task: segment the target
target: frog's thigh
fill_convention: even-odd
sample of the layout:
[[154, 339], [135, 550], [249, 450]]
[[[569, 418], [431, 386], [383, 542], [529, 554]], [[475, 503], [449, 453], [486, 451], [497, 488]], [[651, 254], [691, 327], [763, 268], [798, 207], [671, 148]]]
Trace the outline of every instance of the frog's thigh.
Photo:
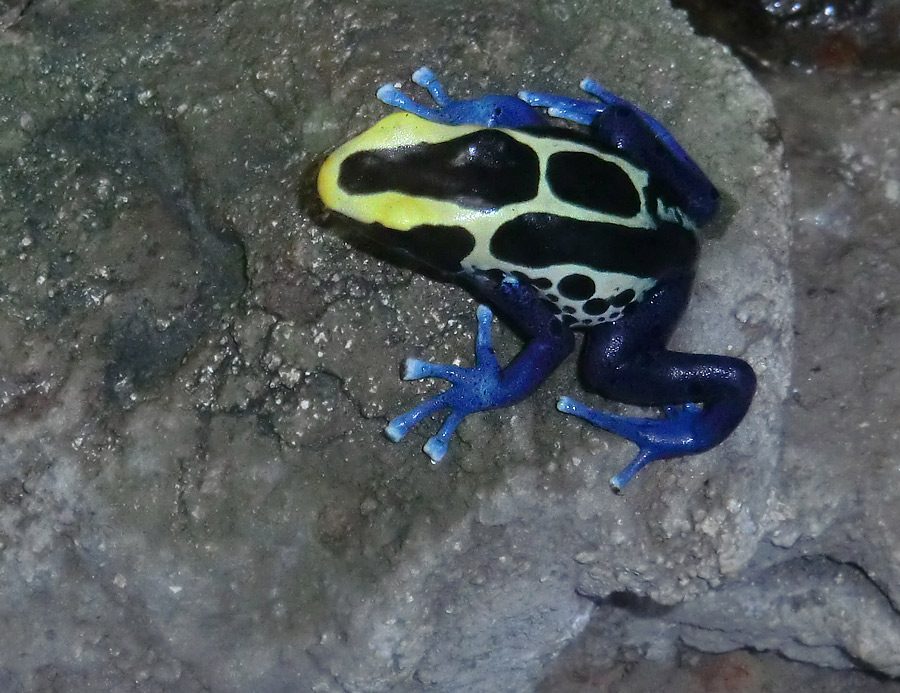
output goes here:
[[697, 395], [684, 379], [678, 377], [677, 369], [703, 358], [693, 354], [678, 354], [666, 350], [666, 344], [683, 312], [689, 298], [692, 277], [687, 276], [663, 281], [644, 296], [643, 300], [628, 307], [621, 318], [611, 323], [604, 323], [588, 330], [581, 358], [582, 373], [590, 387], [607, 398], [634, 404], [649, 405], [667, 405], [695, 401], [689, 394]]

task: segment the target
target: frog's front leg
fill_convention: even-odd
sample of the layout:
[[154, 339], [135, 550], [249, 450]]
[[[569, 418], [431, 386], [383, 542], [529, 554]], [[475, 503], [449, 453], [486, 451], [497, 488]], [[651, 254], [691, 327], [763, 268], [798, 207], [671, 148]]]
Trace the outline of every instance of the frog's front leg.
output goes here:
[[488, 95], [478, 99], [468, 100], [454, 100], [449, 97], [434, 72], [426, 67], [421, 67], [413, 73], [412, 79], [417, 84], [427, 89], [435, 103], [435, 106], [426, 106], [418, 103], [407, 96], [392, 84], [383, 85], [377, 92], [377, 97], [385, 103], [399, 108], [430, 121], [452, 125], [473, 125], [491, 127], [507, 127], [511, 128], [544, 125], [545, 121], [539, 112], [517, 97], [500, 95]]
[[510, 276], [498, 282], [480, 274], [469, 277], [473, 290], [479, 297], [488, 299], [530, 340], [514, 360], [503, 369], [498, 362], [491, 343], [491, 310], [482, 304], [478, 309], [478, 332], [476, 340], [476, 366], [469, 368], [426, 363], [415, 359], [407, 359], [405, 379], [433, 377], [449, 380], [451, 387], [391, 421], [384, 431], [395, 443], [426, 417], [443, 409], [451, 410], [438, 434], [429, 439], [423, 449], [433, 461], [440, 462], [446, 453], [449, 440], [462, 420], [471, 413], [506, 406], [524, 398], [534, 391], [572, 350], [574, 341], [571, 333], [530, 287]]
[[675, 196], [677, 203], [697, 226], [703, 225], [713, 216], [718, 206], [719, 194], [707, 177], [667, 129], [653, 117], [633, 104], [609, 91], [593, 80], [586, 77], [580, 85], [583, 90], [596, 97], [598, 101], [588, 101], [549, 94], [520, 91], [519, 98], [533, 106], [546, 108], [549, 115], [587, 125], [596, 139], [612, 149], [619, 149], [630, 159], [665, 182]]
[[755, 391], [756, 379], [750, 365], [738, 359], [724, 356], [673, 352], [666, 349], [665, 345], [687, 301], [690, 284], [689, 278], [665, 280], [619, 320], [592, 328], [588, 333], [582, 359], [583, 373], [590, 386], [605, 397], [631, 404], [665, 407], [665, 418], [637, 418], [613, 415], [592, 409], [569, 398], [561, 398], [558, 404], [560, 411], [578, 416], [602, 428], [627, 438], [638, 445], [639, 453], [624, 470], [609, 481], [612, 489], [618, 493], [637, 472], [652, 461], [699, 453], [711, 449], [729, 436], [746, 414]]

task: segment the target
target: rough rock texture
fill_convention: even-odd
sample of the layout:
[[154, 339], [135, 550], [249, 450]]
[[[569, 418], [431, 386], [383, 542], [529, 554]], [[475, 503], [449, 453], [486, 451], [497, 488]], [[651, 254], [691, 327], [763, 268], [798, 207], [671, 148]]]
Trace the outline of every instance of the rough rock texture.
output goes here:
[[[803, 309], [797, 316], [798, 360], [789, 421], [789, 441], [770, 505], [774, 522], [742, 582], [733, 587], [733, 608], [747, 616], [734, 619], [721, 633], [739, 643], [780, 650], [790, 657], [831, 666], [866, 665], [891, 676], [900, 677], [900, 496], [897, 442], [898, 373], [894, 346], [900, 342], [900, 305], [897, 291], [900, 256], [896, 241], [896, 220], [900, 198], [900, 151], [896, 139], [900, 83], [894, 78], [843, 80], [835, 78], [773, 80], [771, 87], [781, 103], [786, 144], [796, 171], [797, 237], [794, 262]], [[768, 592], [765, 623], [757, 617], [762, 587]], [[692, 606], [692, 621], [704, 626], [695, 609], [707, 610], [703, 603]]]
[[[712, 651], [755, 645], [831, 666], [863, 664], [894, 674], [896, 581], [889, 463], [855, 487], [866, 499], [865, 524], [847, 524], [845, 487], [826, 487], [844, 467], [819, 470], [818, 446], [780, 461], [783, 402], [791, 369], [792, 309], [787, 256], [787, 185], [769, 98], [724, 49], [693, 36], [683, 17], [662, 2], [626, 0], [567, 4], [383, 3], [246, 2], [120, 3], [56, 0], [22, 5], [25, 14], [6, 13], [0, 40], [0, 515], [0, 653], [2, 689], [225, 691], [521, 691], [535, 689], [551, 662], [595, 618], [617, 611], [623, 621], [603, 642], [609, 654], [633, 645], [643, 658], [665, 661], [681, 639]], [[570, 359], [529, 402], [465, 421], [443, 466], [433, 467], [418, 449], [437, 424], [427, 423], [397, 446], [380, 433], [387, 420], [438, 386], [400, 382], [396, 369], [405, 356], [468, 362], [475, 308], [465, 293], [367, 257], [319, 227], [309, 179], [324, 152], [388, 111], [372, 97], [379, 83], [405, 77], [422, 63], [439, 70], [457, 95], [528, 88], [576, 93], [577, 81], [587, 73], [667, 122], [727, 196], [723, 215], [707, 232], [694, 300], [675, 340], [681, 348], [743, 355], [758, 371], [761, 387], [747, 420], [733, 437], [710, 454], [649, 468], [618, 498], [606, 482], [634, 454], [631, 445], [553, 410], [557, 394], [583, 394]], [[508, 330], [496, 327], [498, 349], [505, 360], [520, 346]], [[869, 311], [894, 300], [860, 298]], [[855, 599], [866, 606], [852, 612], [836, 605]], [[777, 621], [760, 611], [780, 604]]]
[[[573, 693], [615, 684], [620, 691], [642, 691], [662, 686], [671, 691], [716, 690], [818, 690], [897, 691], [900, 683], [833, 674], [810, 682], [807, 674], [767, 658], [696, 659], [684, 645], [716, 653], [744, 647], [778, 652], [794, 660], [842, 669], [854, 667], [899, 677], [898, 541], [897, 384], [895, 346], [898, 342], [898, 257], [895, 224], [900, 197], [900, 153], [896, 141], [900, 81], [890, 75], [867, 78], [776, 75], [766, 79], [776, 104], [795, 184], [796, 236], [792, 264], [798, 293], [796, 372], [789, 409], [785, 455], [774, 478], [767, 531], [739, 577], [698, 598], [670, 608], [630, 595], [615, 595], [594, 613], [590, 626], [557, 663], [540, 690]], [[670, 663], [672, 654], [683, 655], [675, 673]]]

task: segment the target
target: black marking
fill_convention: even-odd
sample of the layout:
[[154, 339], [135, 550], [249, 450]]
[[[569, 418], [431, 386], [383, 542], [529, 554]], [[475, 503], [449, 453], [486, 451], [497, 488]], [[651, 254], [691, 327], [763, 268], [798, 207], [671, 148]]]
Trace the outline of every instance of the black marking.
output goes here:
[[539, 159], [535, 152], [506, 133], [493, 129], [485, 129], [443, 142], [363, 151], [348, 156], [341, 164], [337, 184], [348, 193], [360, 195], [391, 191], [422, 197], [453, 202], [472, 209], [491, 210], [514, 203], [528, 201], [537, 195], [539, 180]]
[[648, 212], [655, 218], [659, 218], [661, 204], [673, 210], [679, 223], [684, 224], [686, 218], [697, 226], [701, 226], [712, 216], [712, 212], [701, 215], [692, 215], [686, 211], [686, 207], [696, 206], [696, 197], [705, 196], [714, 211], [718, 204], [719, 192], [708, 184], [697, 182], [707, 190], [698, 194], [686, 193], [687, 195], [680, 193], [663, 177], [657, 172], [651, 172], [648, 184], [644, 191], [647, 202]]
[[610, 306], [609, 301], [601, 298], [594, 298], [584, 303], [582, 308], [584, 312], [590, 315], [601, 315], [605, 313]]
[[[548, 302], [547, 305], [550, 310], [555, 314], [559, 314], [563, 311], [558, 304], [552, 302]], [[556, 298], [555, 296], [551, 298]]]
[[615, 272], [640, 277], [658, 278], [690, 272], [697, 257], [697, 240], [692, 231], [671, 223], [662, 222], [655, 228], [633, 228], [611, 223], [578, 220], [544, 213], [528, 213], [520, 216], [500, 226], [490, 242], [491, 253], [500, 260], [525, 267], [542, 268], [563, 264], [574, 264], [588, 267], [599, 272]]
[[495, 284], [500, 284], [506, 279], [507, 275], [504, 271], [496, 268], [490, 268], [492, 269], [483, 270], [483, 274], [491, 281]]
[[561, 315], [561, 319], [566, 326], [569, 327], [578, 322], [577, 318], [572, 315]]
[[550, 289], [553, 285], [552, 281], [543, 277], [531, 277], [524, 273], [519, 271], [512, 271], [511, 274], [521, 282], [539, 290], [545, 290]]
[[623, 217], [633, 217], [641, 211], [641, 196], [626, 171], [614, 162], [602, 159], [598, 156], [585, 152], [558, 152], [551, 155], [548, 160], [546, 177], [551, 189], [556, 196], [567, 202], [595, 211]]
[[588, 276], [581, 274], [570, 274], [558, 282], [557, 289], [562, 296], [574, 300], [585, 300], [593, 297], [596, 289], [594, 281]]
[[361, 224], [357, 223], [353, 226], [359, 226], [365, 239], [391, 250], [397, 250], [410, 256], [434, 269], [443, 272], [455, 273], [461, 271], [461, 262], [475, 248], [475, 240], [469, 231], [459, 226], [421, 225], [406, 231], [398, 231], [379, 224]]
[[[618, 159], [628, 162], [649, 173], [649, 182], [643, 193], [650, 214], [655, 216], [657, 209], [657, 197], [669, 207], [677, 208], [697, 226], [702, 226], [714, 214], [718, 204], [719, 192], [699, 169], [693, 170], [696, 165], [686, 167], [655, 135], [648, 138], [653, 151], [637, 144], [633, 135], [635, 129], [647, 130], [647, 125], [640, 120], [628, 106], [610, 106], [596, 116], [590, 128], [544, 126], [518, 128], [534, 137], [581, 144]], [[623, 139], [628, 139], [628, 145], [623, 148]], [[623, 120], [640, 121], [626, 124]], [[595, 197], [597, 192], [592, 190], [591, 197]]]
[[617, 307], [622, 307], [633, 301], [635, 296], [635, 291], [632, 289], [628, 289], [609, 299], [610, 305]]

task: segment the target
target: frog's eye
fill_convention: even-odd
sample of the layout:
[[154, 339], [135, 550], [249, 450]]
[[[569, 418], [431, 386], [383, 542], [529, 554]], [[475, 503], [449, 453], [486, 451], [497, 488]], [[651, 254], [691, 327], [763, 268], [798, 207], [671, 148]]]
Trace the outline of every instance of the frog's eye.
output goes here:
[[538, 192], [540, 168], [539, 159], [534, 150], [500, 130], [479, 130], [468, 134], [437, 143], [423, 143], [407, 146], [363, 150], [350, 155], [341, 163], [338, 184], [346, 192], [359, 195], [391, 191], [416, 197], [452, 202], [471, 209], [489, 210], [534, 198]]

